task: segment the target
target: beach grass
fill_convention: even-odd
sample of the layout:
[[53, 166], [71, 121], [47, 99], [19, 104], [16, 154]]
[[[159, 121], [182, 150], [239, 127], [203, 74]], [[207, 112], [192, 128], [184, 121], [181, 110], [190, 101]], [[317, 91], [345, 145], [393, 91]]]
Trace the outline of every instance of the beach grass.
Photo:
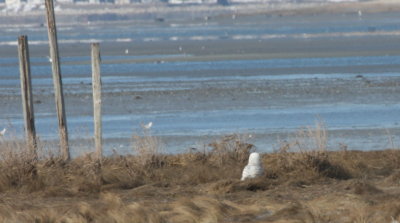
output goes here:
[[340, 151], [330, 151], [326, 149], [327, 134], [322, 122], [313, 127], [300, 129], [293, 141], [282, 144], [281, 149], [275, 152], [262, 154], [262, 162], [266, 172], [263, 176], [255, 179], [240, 181], [242, 168], [247, 164], [248, 155], [256, 148], [237, 135], [227, 136], [209, 144], [208, 149], [194, 150], [181, 154], [167, 154], [163, 152], [161, 142], [149, 133], [133, 137], [134, 155], [120, 155], [116, 154], [97, 160], [93, 154], [82, 155], [66, 162], [57, 155], [41, 151], [38, 159], [33, 159], [26, 150], [24, 145], [10, 141], [0, 141], [0, 222], [197, 222], [393, 222], [400, 219], [400, 150], [394, 149], [379, 151], [353, 151], [344, 149]]

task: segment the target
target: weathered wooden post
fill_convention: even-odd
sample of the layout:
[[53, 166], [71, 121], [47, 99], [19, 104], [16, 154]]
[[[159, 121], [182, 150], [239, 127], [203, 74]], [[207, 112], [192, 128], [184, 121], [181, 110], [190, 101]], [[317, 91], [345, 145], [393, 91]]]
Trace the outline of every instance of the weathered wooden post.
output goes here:
[[26, 36], [20, 36], [18, 39], [18, 45], [19, 65], [20, 71], [21, 91], [23, 111], [25, 126], [26, 142], [29, 149], [34, 159], [37, 159], [37, 150], [36, 135], [34, 117], [34, 113], [33, 104], [31, 83], [30, 62], [29, 58], [28, 37]]
[[46, 14], [48, 30], [48, 34], [50, 49], [50, 54], [51, 62], [52, 66], [53, 80], [55, 95], [55, 100], [57, 112], [59, 131], [60, 141], [60, 145], [64, 159], [69, 161], [70, 157], [70, 153], [68, 143], [68, 134], [64, 103], [61, 74], [59, 58], [56, 27], [54, 11], [53, 0], [45, 0], [46, 10]]
[[100, 55], [99, 43], [92, 43], [91, 48], [91, 52], [92, 74], [92, 78], [93, 100], [94, 122], [94, 134], [96, 153], [98, 160], [101, 160], [102, 156], [102, 129], [101, 106], [101, 87], [100, 64], [101, 60]]

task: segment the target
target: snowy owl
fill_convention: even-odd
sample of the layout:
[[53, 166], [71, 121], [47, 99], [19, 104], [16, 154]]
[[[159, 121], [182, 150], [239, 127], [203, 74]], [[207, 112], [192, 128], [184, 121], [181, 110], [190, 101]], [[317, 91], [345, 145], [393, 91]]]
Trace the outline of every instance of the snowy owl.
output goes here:
[[263, 173], [263, 168], [261, 164], [260, 157], [259, 153], [255, 152], [254, 152], [250, 154], [249, 158], [248, 165], [245, 166], [242, 173], [242, 177], [241, 179], [242, 181], [246, 179], [254, 178], [262, 175]]

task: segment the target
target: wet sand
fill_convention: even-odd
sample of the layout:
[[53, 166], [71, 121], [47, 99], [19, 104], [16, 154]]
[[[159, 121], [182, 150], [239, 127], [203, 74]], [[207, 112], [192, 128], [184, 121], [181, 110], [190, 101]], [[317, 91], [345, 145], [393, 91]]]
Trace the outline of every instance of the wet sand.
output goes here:
[[[330, 61], [322, 62], [315, 66], [276, 67], [272, 66], [251, 67], [251, 65], [229, 69], [219, 67], [218, 62], [247, 61], [251, 64], [258, 60], [263, 61], [278, 59], [312, 59], [337, 58], [345, 61], [352, 57], [375, 57], [382, 61], [386, 56], [391, 60], [400, 54], [397, 31], [387, 33], [366, 29], [361, 32], [351, 32], [346, 35], [332, 34], [295, 35], [279, 38], [233, 40], [229, 39], [198, 41], [191, 40], [144, 42], [101, 42], [102, 56], [113, 56], [124, 55], [127, 48], [134, 55], [158, 55], [152, 58], [103, 60], [104, 64], [114, 65], [119, 77], [134, 75], [139, 78], [154, 78], [154, 82], [136, 83], [112, 83], [104, 85], [104, 122], [109, 123], [106, 142], [109, 154], [114, 147], [123, 153], [130, 151], [131, 135], [137, 133], [140, 123], [159, 119], [160, 123], [155, 122], [153, 134], [160, 135], [169, 152], [182, 152], [191, 147], [199, 147], [225, 134], [238, 133], [253, 136], [248, 139], [263, 151], [271, 151], [280, 147], [279, 142], [290, 138], [299, 127], [306, 125], [313, 125], [319, 115], [326, 116], [331, 148], [338, 149], [340, 144], [348, 144], [350, 149], [383, 149], [393, 146], [388, 143], [390, 137], [399, 133], [397, 113], [398, 109], [400, 76], [396, 75], [400, 69], [400, 63], [384, 62], [365, 64], [346, 64], [338, 66]], [[77, 154], [92, 145], [81, 138], [89, 137], [91, 130], [88, 124], [92, 114], [91, 97], [90, 74], [79, 71], [70, 76], [83, 80], [79, 83], [65, 84], [67, 114], [75, 127], [69, 129], [76, 136], [71, 138]], [[235, 23], [242, 24], [262, 18], [269, 18], [268, 23], [278, 25], [297, 24], [309, 27], [315, 23], [328, 22], [340, 15], [334, 23], [359, 22], [360, 17], [352, 12], [341, 14], [296, 14], [279, 17], [260, 15], [238, 17]], [[35, 111], [44, 118], [37, 124], [43, 129], [56, 129], [55, 121], [48, 125], [48, 121], [53, 119], [47, 115], [55, 113], [51, 87], [39, 85], [34, 89], [35, 101]], [[1, 114], [13, 114], [14, 118], [22, 110], [18, 87], [1, 94]], [[89, 44], [62, 44], [60, 46], [61, 57], [88, 56]], [[201, 62], [213, 61], [207, 68], [188, 70], [163, 70], [163, 66], [167, 67], [173, 63]], [[365, 13], [363, 18], [365, 23], [384, 24], [388, 21], [393, 21], [397, 14], [389, 13]], [[124, 64], [159, 64], [160, 70], [155, 71], [120, 70]], [[31, 45], [30, 49], [32, 57], [45, 57], [49, 51], [46, 45]], [[215, 131], [197, 132], [190, 127], [191, 122], [198, 123], [206, 116], [207, 128]], [[0, 49], [0, 57], [16, 56], [16, 47], [3, 45]], [[175, 83], [159, 81], [166, 77], [177, 77], [182, 78], [188, 76], [188, 80]], [[340, 107], [344, 109], [340, 115], [346, 114], [346, 118], [330, 114], [329, 108]], [[181, 135], [167, 129], [175, 123], [188, 134]], [[279, 125], [274, 122], [274, 117], [289, 119], [286, 126]], [[89, 59], [66, 63], [70, 65], [89, 65]], [[352, 126], [350, 121], [358, 117], [361, 121], [365, 117], [365, 124]], [[368, 117], [381, 121], [380, 125], [368, 122]], [[233, 22], [221, 16], [217, 22]], [[240, 123], [240, 117], [247, 117], [248, 123]], [[222, 126], [218, 121], [220, 117], [227, 118]], [[109, 78], [113, 78], [112, 70], [104, 75]], [[132, 126], [120, 127], [128, 121]], [[382, 76], [368, 75], [375, 73], [386, 74]], [[45, 140], [50, 133], [41, 134]], [[50, 78], [38, 74], [37, 78]], [[190, 77], [201, 78], [192, 81]], [[301, 118], [305, 122], [295, 122]], [[259, 129], [269, 129], [267, 133]], [[336, 117], [332, 123], [330, 117]], [[178, 120], [181, 114], [183, 121]], [[1, 117], [5, 120], [11, 117]], [[289, 109], [291, 113], [285, 114]]]

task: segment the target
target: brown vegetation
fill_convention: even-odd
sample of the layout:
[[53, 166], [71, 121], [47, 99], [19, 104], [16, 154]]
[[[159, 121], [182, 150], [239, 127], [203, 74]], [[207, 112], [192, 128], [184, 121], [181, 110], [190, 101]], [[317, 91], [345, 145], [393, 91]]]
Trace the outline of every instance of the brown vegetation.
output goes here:
[[[293, 142], [283, 144], [281, 150], [273, 153], [263, 154], [264, 176], [252, 180], [240, 181], [241, 172], [253, 147], [236, 136], [226, 137], [209, 145], [209, 150], [189, 152], [184, 154], [169, 155], [160, 153], [159, 144], [154, 137], [147, 135], [135, 138], [136, 155], [121, 156], [116, 154], [98, 161], [90, 154], [65, 162], [57, 156], [42, 151], [39, 159], [32, 159], [24, 150], [24, 146], [0, 140], [0, 222], [185, 222], [389, 222], [400, 219], [400, 150], [371, 151], [367, 152], [345, 150], [333, 152], [326, 151], [326, 136], [322, 125], [314, 129], [304, 129]], [[152, 149], [150, 154], [145, 148]]]

